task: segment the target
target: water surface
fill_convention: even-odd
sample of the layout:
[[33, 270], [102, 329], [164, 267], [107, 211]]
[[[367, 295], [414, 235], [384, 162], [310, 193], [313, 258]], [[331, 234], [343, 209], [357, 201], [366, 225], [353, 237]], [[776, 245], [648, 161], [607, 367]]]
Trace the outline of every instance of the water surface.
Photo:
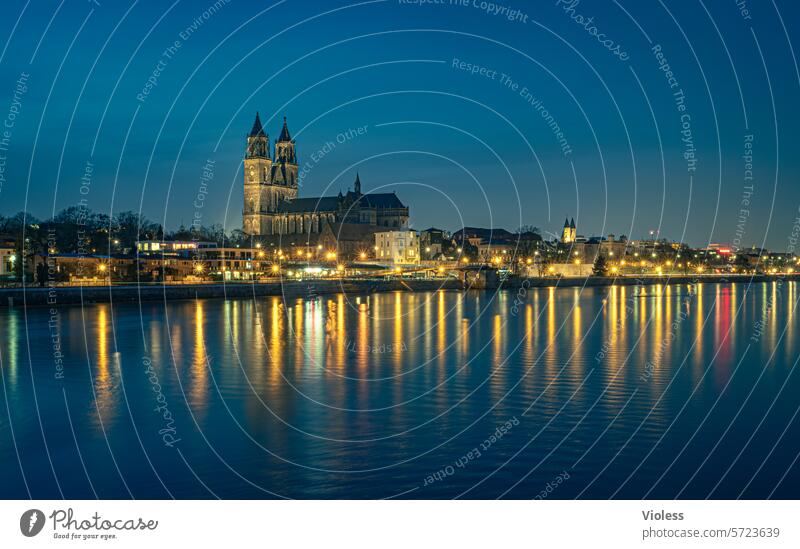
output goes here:
[[800, 396], [796, 282], [778, 280], [769, 283], [549, 289], [527, 291], [400, 293], [324, 296], [307, 299], [214, 300], [1, 310], [0, 496], [7, 498], [385, 498], [532, 498], [543, 493], [549, 498], [800, 498], [800, 427], [796, 418]]

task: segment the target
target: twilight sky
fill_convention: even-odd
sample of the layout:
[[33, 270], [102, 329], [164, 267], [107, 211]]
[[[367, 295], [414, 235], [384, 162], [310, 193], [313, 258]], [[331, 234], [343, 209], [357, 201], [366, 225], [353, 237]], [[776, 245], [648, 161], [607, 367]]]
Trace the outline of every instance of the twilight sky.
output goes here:
[[800, 38], [796, 1], [711, 0], [670, 2], [473, 0], [279, 1], [209, 0], [179, 1], [5, 0], [0, 7], [0, 116], [5, 134], [0, 134], [0, 215], [25, 210], [40, 218], [83, 200], [96, 211], [136, 210], [172, 229], [200, 214], [204, 224], [222, 223], [229, 229], [241, 226], [244, 140], [257, 110], [273, 140], [285, 115], [298, 146], [303, 197], [345, 191], [359, 171], [365, 191], [394, 191], [410, 206], [413, 228], [479, 226], [514, 229], [527, 224], [558, 233], [565, 216], [575, 217], [579, 234], [623, 234], [642, 238], [655, 229], [663, 237], [702, 246], [710, 242], [789, 249], [800, 215], [800, 143], [797, 138], [800, 80], [794, 48]]

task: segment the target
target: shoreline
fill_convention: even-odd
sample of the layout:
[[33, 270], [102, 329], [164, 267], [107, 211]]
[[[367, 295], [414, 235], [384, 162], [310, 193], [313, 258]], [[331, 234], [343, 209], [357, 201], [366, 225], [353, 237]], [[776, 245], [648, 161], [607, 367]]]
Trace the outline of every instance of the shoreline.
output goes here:
[[[229, 299], [280, 296], [290, 299], [305, 298], [342, 293], [363, 294], [403, 291], [407, 292], [458, 291], [468, 290], [460, 280], [452, 279], [366, 280], [334, 280], [315, 279], [300, 281], [265, 283], [240, 282], [219, 284], [131, 285], [70, 287], [66, 286], [53, 288], [33, 286], [22, 288], [0, 288], [0, 308], [53, 306], [115, 302], [161, 301], [204, 299]], [[474, 288], [485, 291], [556, 287], [566, 288], [587, 287], [671, 285], [702, 283], [722, 284], [735, 283], [759, 283], [774, 280], [794, 280], [800, 278], [800, 274], [785, 274], [781, 275], [704, 275], [546, 278], [513, 278], [500, 284], [498, 288]]]

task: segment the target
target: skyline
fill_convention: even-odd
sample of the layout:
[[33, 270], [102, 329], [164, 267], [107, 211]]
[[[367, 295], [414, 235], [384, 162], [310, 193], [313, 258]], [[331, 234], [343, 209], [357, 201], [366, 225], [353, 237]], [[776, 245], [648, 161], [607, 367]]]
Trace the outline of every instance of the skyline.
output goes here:
[[[129, 6], [87, 5], [86, 10], [52, 10], [49, 17], [37, 17], [20, 2], [12, 2], [6, 30], [16, 29], [0, 55], [0, 70], [8, 82], [25, 81], [5, 92], [9, 107], [5, 122], [16, 107], [4, 154], [1, 214], [26, 210], [41, 219], [84, 198], [95, 212], [136, 210], [171, 230], [190, 224], [205, 165], [214, 162], [203, 209], [203, 224], [223, 223], [228, 230], [240, 227], [245, 138], [257, 110], [271, 139], [277, 135], [284, 115], [297, 142], [303, 197], [345, 192], [359, 171], [366, 192], [397, 192], [410, 207], [412, 228], [480, 226], [512, 230], [527, 224], [558, 235], [564, 215], [572, 216], [587, 235], [623, 234], [643, 239], [654, 229], [666, 238], [701, 246], [713, 242], [786, 250], [798, 216], [797, 149], [790, 132], [797, 119], [793, 98], [800, 84], [793, 57], [774, 10], [748, 19], [733, 5], [716, 1], [707, 6], [722, 37], [747, 32], [750, 40], [707, 40], [709, 16], [699, 7], [628, 6], [615, 17], [591, 3], [554, 2], [535, 7], [508, 1], [527, 18], [498, 16], [458, 2], [422, 6], [396, 2], [280, 2], [257, 9], [224, 0], [188, 6], [138, 2]], [[594, 25], [621, 47], [607, 49], [588, 31]], [[753, 180], [743, 231], [741, 213], [749, 171]], [[783, 1], [777, 5], [785, 21], [798, 9]], [[681, 115], [689, 114], [689, 143], [683, 142]], [[447, 13], [447, 24], [438, 29], [431, 22]], [[686, 110], [681, 112], [673, 90], [680, 90]], [[88, 172], [90, 191], [81, 193]], [[752, 163], [741, 157], [752, 150]], [[590, 25], [579, 18], [596, 16]]]

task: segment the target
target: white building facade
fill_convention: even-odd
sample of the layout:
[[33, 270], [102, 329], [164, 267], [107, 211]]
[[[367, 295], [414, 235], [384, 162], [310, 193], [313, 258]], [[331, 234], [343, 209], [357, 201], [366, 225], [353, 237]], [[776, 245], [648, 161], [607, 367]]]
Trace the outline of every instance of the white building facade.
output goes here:
[[401, 230], [397, 231], [388, 231], [375, 233], [375, 243], [376, 259], [379, 261], [400, 265], [418, 264], [420, 259], [420, 242], [418, 232], [411, 230]]

